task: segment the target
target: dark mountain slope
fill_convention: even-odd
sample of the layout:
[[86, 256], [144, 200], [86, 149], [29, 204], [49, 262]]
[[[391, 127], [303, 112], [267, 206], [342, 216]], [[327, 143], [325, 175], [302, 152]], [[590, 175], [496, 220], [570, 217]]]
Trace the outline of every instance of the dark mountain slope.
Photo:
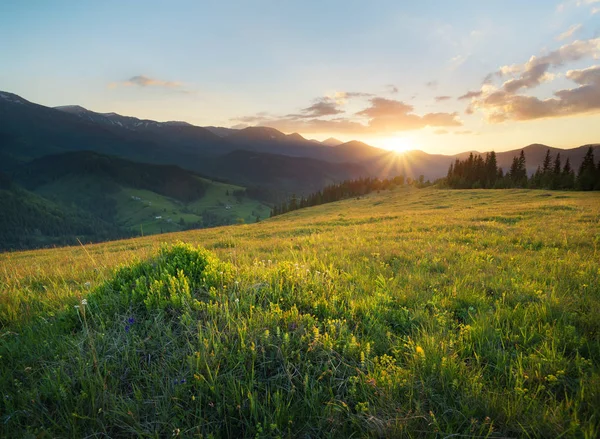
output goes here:
[[288, 192], [307, 194], [334, 182], [357, 178], [368, 174], [366, 169], [362, 165], [347, 163], [343, 164], [327, 162], [304, 157], [295, 157], [239, 150], [221, 157], [213, 158], [206, 161], [204, 173], [209, 174], [211, 169], [219, 169], [220, 175], [224, 178], [244, 184], [260, 185]]
[[89, 151], [76, 152], [47, 156], [33, 161], [21, 167], [13, 173], [14, 179], [29, 189], [33, 190], [42, 185], [70, 176], [76, 175], [97, 178], [103, 180], [107, 187], [115, 185], [147, 190], [185, 202], [189, 202], [200, 198], [204, 195], [207, 185], [198, 175], [173, 165], [154, 165], [138, 163]]
[[0, 250], [14, 250], [59, 245], [68, 245], [77, 244], [78, 239], [82, 242], [109, 240], [129, 236], [117, 227], [75, 207], [65, 207], [43, 198], [14, 184], [6, 185], [7, 180], [4, 176], [0, 189]]

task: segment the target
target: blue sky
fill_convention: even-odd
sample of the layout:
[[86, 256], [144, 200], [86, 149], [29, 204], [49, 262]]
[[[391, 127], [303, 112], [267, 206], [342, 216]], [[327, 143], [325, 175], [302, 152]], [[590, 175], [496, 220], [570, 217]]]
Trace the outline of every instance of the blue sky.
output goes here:
[[[567, 76], [569, 70], [581, 71], [600, 65], [600, 0], [458, 1], [207, 1], [100, 1], [4, 1], [0, 3], [0, 89], [16, 93], [33, 102], [50, 106], [78, 104], [92, 110], [160, 120], [183, 120], [200, 125], [272, 125], [287, 132], [298, 131], [307, 137], [323, 139], [332, 135], [343, 140], [358, 139], [383, 147], [400, 149], [417, 148], [432, 152], [451, 153], [463, 150], [507, 150], [537, 141], [564, 148], [600, 140], [599, 103], [580, 100], [582, 94], [597, 96], [596, 70]], [[533, 55], [540, 59], [563, 46], [570, 46], [546, 60], [550, 64], [532, 83], [499, 97], [506, 80], [523, 78], [536, 65], [525, 66]], [[483, 79], [506, 66], [521, 66], [509, 74], [493, 76], [493, 83], [482, 89]], [[456, 99], [470, 90], [482, 93], [474, 99]], [[572, 90], [584, 86], [555, 102], [558, 90]]]

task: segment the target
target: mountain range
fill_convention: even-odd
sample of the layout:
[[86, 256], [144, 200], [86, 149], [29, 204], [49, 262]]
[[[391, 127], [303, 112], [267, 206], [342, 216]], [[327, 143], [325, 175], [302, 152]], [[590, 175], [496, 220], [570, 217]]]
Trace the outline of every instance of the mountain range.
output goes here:
[[[0, 91], [0, 198], [5, 208], [0, 218], [2, 248], [22, 248], [71, 242], [75, 235], [94, 241], [136, 234], [180, 230], [187, 228], [257, 220], [268, 216], [269, 206], [292, 194], [305, 195], [335, 182], [362, 177], [386, 178], [401, 175], [432, 180], [445, 176], [451, 163], [469, 156], [470, 152], [451, 155], [430, 154], [416, 150], [399, 154], [374, 147], [359, 141], [343, 142], [333, 137], [323, 141], [307, 139], [298, 133], [286, 134], [269, 127], [250, 127], [239, 129], [212, 126], [202, 127], [180, 121], [160, 122], [110, 113], [98, 113], [76, 105], [51, 108], [33, 103], [15, 94]], [[529, 173], [533, 173], [542, 162], [548, 150], [570, 160], [576, 170], [590, 145], [565, 150], [538, 144], [523, 147]], [[496, 153], [498, 165], [506, 171], [519, 150]], [[599, 151], [600, 145], [591, 145]]]
[[[470, 152], [453, 155], [429, 154], [416, 150], [399, 155], [358, 141], [342, 142], [332, 137], [322, 142], [307, 139], [297, 133], [285, 134], [273, 128], [253, 127], [238, 129], [219, 127], [198, 127], [182, 121], [160, 122], [119, 115], [115, 113], [97, 113], [76, 105], [51, 108], [32, 103], [21, 97], [7, 92], [0, 92], [0, 170], [7, 171], [28, 161], [51, 154], [74, 151], [88, 150], [146, 163], [173, 164], [210, 177], [219, 178], [246, 185], [269, 184], [288, 192], [308, 193], [335, 181], [362, 176], [390, 177], [400, 174], [415, 178], [421, 175], [431, 180], [444, 176], [450, 164], [457, 158], [464, 159]], [[532, 173], [541, 163], [548, 148], [553, 154], [560, 152], [564, 160], [569, 157], [574, 168], [579, 165], [588, 145], [566, 150], [535, 144], [524, 147], [529, 172]], [[497, 153], [499, 166], [508, 169], [514, 157], [520, 150]]]

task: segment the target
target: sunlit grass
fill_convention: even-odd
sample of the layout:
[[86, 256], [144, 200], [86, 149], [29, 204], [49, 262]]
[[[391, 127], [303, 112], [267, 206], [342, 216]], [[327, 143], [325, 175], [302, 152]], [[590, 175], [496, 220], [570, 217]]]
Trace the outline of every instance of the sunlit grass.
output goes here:
[[[533, 191], [455, 191], [400, 189], [294, 212], [256, 224], [172, 234], [87, 246], [0, 255], [0, 393], [0, 435], [8, 437], [37, 436], [60, 437], [108, 436], [255, 437], [444, 437], [454, 434], [484, 437], [598, 437], [600, 408], [600, 196], [593, 194]], [[209, 251], [184, 246], [161, 248], [178, 240]]]

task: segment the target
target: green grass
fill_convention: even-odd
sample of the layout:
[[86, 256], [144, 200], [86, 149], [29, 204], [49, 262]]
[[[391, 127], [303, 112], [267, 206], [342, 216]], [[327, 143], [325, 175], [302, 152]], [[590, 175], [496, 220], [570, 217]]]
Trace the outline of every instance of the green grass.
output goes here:
[[600, 196], [595, 194], [530, 191], [457, 191], [399, 189], [286, 214], [260, 223], [155, 236], [89, 246], [0, 254], [0, 436], [13, 437], [437, 437], [599, 437], [600, 421]]

